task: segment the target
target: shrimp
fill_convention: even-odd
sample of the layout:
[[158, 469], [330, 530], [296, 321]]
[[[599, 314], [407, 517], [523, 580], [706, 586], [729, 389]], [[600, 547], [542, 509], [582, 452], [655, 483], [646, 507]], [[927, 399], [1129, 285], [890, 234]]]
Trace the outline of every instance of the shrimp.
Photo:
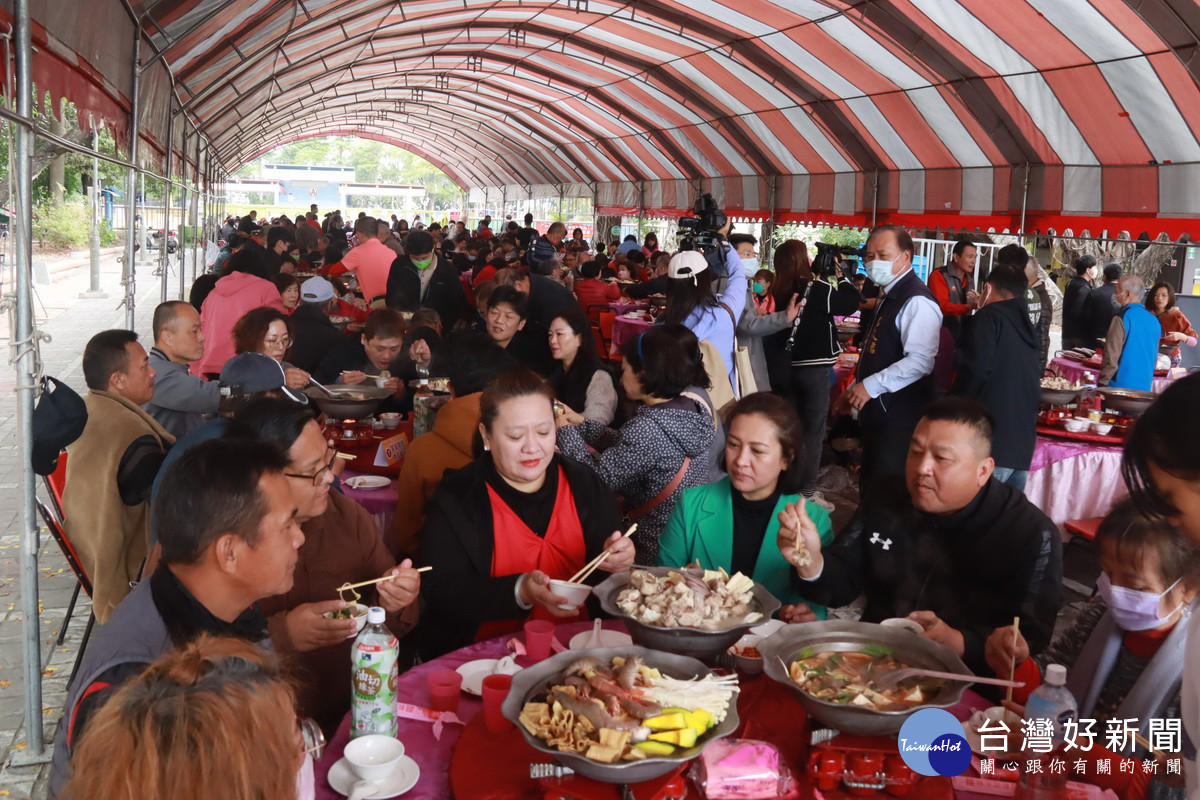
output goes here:
[[627, 690], [632, 690], [639, 675], [639, 669], [643, 663], [641, 658], [635, 656], [627, 658], [622, 666], [618, 671], [616, 675], [617, 683], [623, 688]]
[[596, 730], [603, 728], [634, 731], [642, 726], [637, 719], [623, 719], [614, 716], [598, 705], [590, 701], [573, 697], [563, 692], [552, 690], [549, 694], [550, 701], [557, 703], [578, 717], [583, 717], [589, 720]]

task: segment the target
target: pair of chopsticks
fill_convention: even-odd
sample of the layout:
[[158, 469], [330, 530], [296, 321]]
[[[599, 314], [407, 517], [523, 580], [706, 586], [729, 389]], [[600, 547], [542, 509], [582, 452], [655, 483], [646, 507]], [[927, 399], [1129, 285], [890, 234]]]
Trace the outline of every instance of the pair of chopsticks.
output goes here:
[[[352, 584], [344, 584], [338, 587], [339, 590], [349, 590], [369, 585], [380, 583], [388, 580], [392, 580], [395, 576], [390, 575], [375, 579]], [[434, 568], [431, 565], [418, 568], [415, 570], [419, 573], [430, 571]]]
[[[581, 583], [587, 579], [610, 555], [611, 551], [605, 550], [586, 565], [567, 581], [567, 583]], [[629, 538], [636, 530], [638, 525], [635, 523], [623, 534], [622, 538]]]
[[[1010, 680], [1015, 680], [1015, 664], [1016, 648], [1019, 631], [1019, 616], [1015, 616], [1013, 622], [1013, 650], [1010, 662]], [[1013, 687], [1009, 686], [1006, 691], [1006, 701], [1012, 702], [1013, 696]]]

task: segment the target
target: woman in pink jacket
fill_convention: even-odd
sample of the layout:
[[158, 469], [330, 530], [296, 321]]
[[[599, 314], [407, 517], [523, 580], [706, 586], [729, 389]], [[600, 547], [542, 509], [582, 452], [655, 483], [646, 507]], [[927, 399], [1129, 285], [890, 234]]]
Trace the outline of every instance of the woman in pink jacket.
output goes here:
[[205, 339], [204, 353], [196, 371], [215, 380], [227, 360], [236, 354], [232, 332], [235, 323], [248, 311], [254, 308], [266, 306], [285, 312], [279, 292], [274, 283], [266, 279], [267, 270], [263, 250], [257, 247], [246, 247], [234, 254], [227, 263], [229, 274], [219, 279], [203, 303], [201, 310], [202, 329]]

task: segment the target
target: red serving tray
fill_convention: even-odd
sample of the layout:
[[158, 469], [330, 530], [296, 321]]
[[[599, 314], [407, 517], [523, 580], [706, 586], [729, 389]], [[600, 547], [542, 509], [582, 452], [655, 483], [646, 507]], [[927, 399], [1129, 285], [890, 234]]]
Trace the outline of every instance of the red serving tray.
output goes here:
[[1108, 435], [1100, 435], [1089, 433], [1077, 433], [1071, 432], [1061, 427], [1045, 427], [1039, 425], [1036, 429], [1037, 434], [1070, 440], [1111, 445], [1121, 445], [1125, 442], [1123, 437]]

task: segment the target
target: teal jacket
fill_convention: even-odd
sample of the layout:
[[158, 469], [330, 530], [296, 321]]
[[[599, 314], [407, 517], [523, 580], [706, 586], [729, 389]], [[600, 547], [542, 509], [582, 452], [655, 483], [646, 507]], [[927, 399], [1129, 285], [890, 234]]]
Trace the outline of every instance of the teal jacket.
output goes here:
[[[698, 561], [705, 569], [731, 569], [733, 514], [731, 481], [727, 476], [716, 483], [689, 489], [683, 492], [673, 511], [659, 540], [658, 565], [676, 567]], [[827, 617], [826, 607], [810, 603], [796, 590], [792, 577], [794, 569], [780, 554], [776, 541], [779, 525], [777, 514], [786, 504], [799, 501], [801, 495], [793, 494], [780, 497], [765, 533], [760, 553], [751, 578], [762, 585], [784, 604], [807, 603], [821, 620]], [[811, 502], [806, 502], [806, 511], [817, 527], [823, 547], [833, 540], [832, 522], [827, 511]]]

